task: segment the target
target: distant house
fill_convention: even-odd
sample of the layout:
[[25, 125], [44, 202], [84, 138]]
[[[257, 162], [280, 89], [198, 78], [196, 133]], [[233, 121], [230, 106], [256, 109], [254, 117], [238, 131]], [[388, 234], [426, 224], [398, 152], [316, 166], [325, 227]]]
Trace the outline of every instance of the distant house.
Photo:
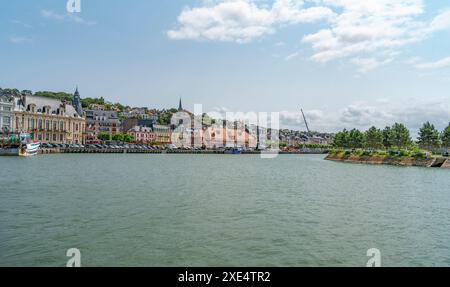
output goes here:
[[118, 117], [118, 113], [115, 111], [91, 110], [85, 110], [86, 120], [86, 126], [87, 136], [88, 140], [97, 140], [100, 133], [108, 133], [112, 139], [113, 135], [120, 133], [121, 129], [120, 128], [120, 122]]
[[170, 144], [171, 142], [171, 130], [170, 126], [162, 125], [153, 125], [153, 131], [155, 135], [155, 141], [162, 144]]
[[152, 128], [139, 126], [136, 126], [128, 130], [127, 134], [132, 136], [133, 137], [135, 142], [147, 144], [155, 141], [156, 138]]

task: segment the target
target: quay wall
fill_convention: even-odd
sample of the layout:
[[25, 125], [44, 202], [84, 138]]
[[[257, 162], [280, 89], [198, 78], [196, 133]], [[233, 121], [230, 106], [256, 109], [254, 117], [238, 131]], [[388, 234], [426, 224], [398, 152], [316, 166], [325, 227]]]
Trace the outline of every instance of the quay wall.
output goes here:
[[[39, 150], [39, 154], [47, 154], [70, 153], [93, 153], [112, 154], [110, 153], [119, 154], [129, 153], [132, 154], [159, 154], [163, 153], [172, 154], [223, 154], [226, 152], [222, 150], [184, 150], [180, 149], [176, 150], [156, 150], [134, 149], [103, 149], [81, 148], [60, 148], [46, 149], [44, 148]], [[279, 154], [326, 154], [326, 151], [322, 150], [300, 150], [296, 151], [280, 151]], [[261, 154], [261, 151], [243, 151], [242, 154]]]
[[361, 156], [350, 154], [351, 155], [339, 154], [329, 154], [324, 158], [327, 160], [334, 161], [351, 163], [370, 164], [379, 164], [399, 166], [406, 166], [427, 167], [450, 168], [450, 159], [442, 157], [419, 158], [407, 157], [400, 157], [378, 156]]

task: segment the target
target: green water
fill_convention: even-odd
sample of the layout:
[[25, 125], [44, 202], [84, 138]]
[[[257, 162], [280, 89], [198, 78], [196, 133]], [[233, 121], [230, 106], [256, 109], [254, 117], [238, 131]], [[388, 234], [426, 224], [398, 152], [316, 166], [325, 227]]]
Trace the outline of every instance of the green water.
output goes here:
[[80, 248], [82, 266], [365, 266], [367, 261], [366, 252], [369, 248], [379, 248], [382, 255], [382, 264], [386, 266], [450, 266], [450, 174], [449, 170], [348, 164], [324, 161], [322, 156], [300, 155], [281, 155], [275, 159], [261, 159], [256, 155], [77, 155], [48, 155], [31, 158], [0, 157], [0, 266], [65, 266], [67, 248]]

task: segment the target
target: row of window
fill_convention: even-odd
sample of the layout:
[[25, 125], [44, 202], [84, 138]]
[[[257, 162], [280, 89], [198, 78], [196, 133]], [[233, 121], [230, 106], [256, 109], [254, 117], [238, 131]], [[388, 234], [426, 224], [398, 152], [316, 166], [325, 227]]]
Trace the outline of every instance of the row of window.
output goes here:
[[11, 117], [5, 116], [4, 116], [2, 120], [3, 120], [2, 123], [3, 121], [3, 125], [10, 125], [11, 123]]
[[[58, 130], [62, 131], [66, 130], [67, 126], [66, 127], [66, 122], [60, 121], [59, 122], [54, 120], [53, 121], [49, 120], [45, 120], [39, 119], [37, 120], [30, 118], [28, 120], [28, 129], [32, 130], [37, 128], [38, 129], [42, 130], [45, 123], [45, 129], [49, 131], [51, 126], [53, 130]], [[81, 128], [81, 124], [75, 123], [73, 123], [72, 130], [75, 130], [77, 133]], [[16, 128], [19, 129], [19, 118], [16, 118]], [[22, 125], [24, 124], [22, 120]]]
[[[64, 142], [65, 140], [65, 138], [63, 134], [58, 135], [56, 134], [50, 135], [49, 133], [43, 134], [37, 134], [31, 133], [30, 135], [32, 140], [45, 141], [50, 142]], [[77, 143], [79, 142], [79, 138], [77, 137], [75, 137], [75, 142]]]
[[0, 111], [2, 111], [11, 112], [12, 110], [13, 109], [9, 106], [0, 106]]

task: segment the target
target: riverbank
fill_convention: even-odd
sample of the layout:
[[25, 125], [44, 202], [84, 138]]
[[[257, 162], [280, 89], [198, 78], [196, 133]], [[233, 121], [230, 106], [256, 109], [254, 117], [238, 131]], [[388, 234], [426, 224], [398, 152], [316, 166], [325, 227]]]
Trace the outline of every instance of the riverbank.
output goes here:
[[435, 156], [423, 157], [401, 156], [393, 156], [389, 155], [377, 154], [368, 155], [343, 151], [334, 151], [336, 152], [331, 152], [326, 156], [325, 160], [344, 162], [350, 163], [373, 164], [385, 165], [404, 166], [429, 167], [446, 168], [450, 168], [450, 158], [446, 157]]
[[[61, 148], [45, 149], [46, 148], [38, 150], [40, 154], [64, 154], [68, 153], [75, 154], [73, 153], [82, 154], [149, 154], [159, 154], [163, 153], [172, 154], [223, 154], [228, 153], [224, 150], [219, 149], [215, 150], [206, 150], [184, 149], [143, 149], [121, 148], [117, 149], [107, 148], [98, 149], [92, 148]], [[299, 149], [301, 150], [289, 151], [279, 151], [278, 154], [326, 154], [328, 150], [320, 149]], [[255, 150], [245, 150], [240, 153], [243, 154], [261, 154], [263, 151]], [[277, 153], [274, 150], [273, 153]]]

